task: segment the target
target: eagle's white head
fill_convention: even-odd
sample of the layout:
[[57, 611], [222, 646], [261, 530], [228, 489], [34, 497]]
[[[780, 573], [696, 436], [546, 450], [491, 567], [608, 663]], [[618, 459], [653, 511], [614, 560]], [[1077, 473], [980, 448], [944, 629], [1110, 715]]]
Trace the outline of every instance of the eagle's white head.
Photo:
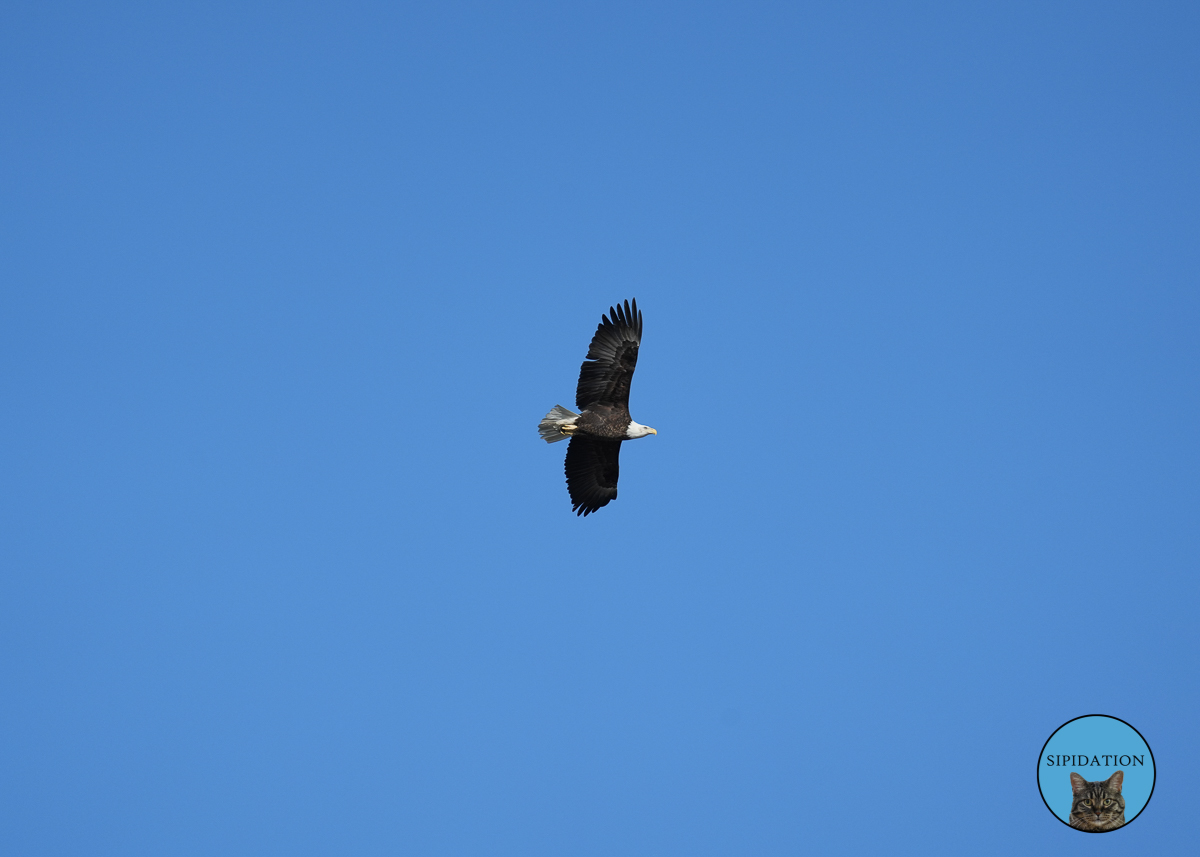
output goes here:
[[631, 421], [626, 431], [627, 438], [632, 439], [640, 438], [652, 434], [657, 434], [657, 431], [653, 428]]

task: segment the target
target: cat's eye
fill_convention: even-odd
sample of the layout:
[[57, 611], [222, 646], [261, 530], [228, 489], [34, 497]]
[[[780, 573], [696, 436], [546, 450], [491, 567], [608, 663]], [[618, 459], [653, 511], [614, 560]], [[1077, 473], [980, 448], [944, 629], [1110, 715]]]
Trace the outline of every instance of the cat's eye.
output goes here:
[[1108, 806], [1112, 804], [1114, 802], [1110, 799], [1104, 801], [1104, 806]]
[[1091, 800], [1084, 800], [1080, 803], [1085, 806], [1090, 806], [1091, 804]]

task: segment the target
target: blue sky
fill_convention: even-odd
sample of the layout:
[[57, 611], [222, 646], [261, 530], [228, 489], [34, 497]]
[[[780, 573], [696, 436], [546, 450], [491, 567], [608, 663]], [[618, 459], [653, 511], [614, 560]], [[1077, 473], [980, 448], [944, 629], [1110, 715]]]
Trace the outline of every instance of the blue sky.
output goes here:
[[[8, 3], [0, 13], [0, 329], [2, 526], [0, 593], [0, 813], [7, 851], [27, 855], [664, 855], [1180, 853], [1195, 843], [1191, 782], [1200, 766], [1196, 733], [1200, 271], [1200, 13], [1185, 3], [835, 4], [50, 4]], [[540, 442], [535, 423], [556, 401], [570, 406], [579, 363], [602, 311], [630, 296], [644, 308], [645, 336], [631, 402], [634, 418], [660, 432], [624, 449], [620, 499], [585, 520], [570, 514], [559, 446]], [[1042, 743], [1066, 719], [1106, 712], [1134, 724], [1153, 748], [1160, 778], [1151, 804], [1131, 827], [1099, 838], [1067, 830], [1042, 805], [1034, 769]]]

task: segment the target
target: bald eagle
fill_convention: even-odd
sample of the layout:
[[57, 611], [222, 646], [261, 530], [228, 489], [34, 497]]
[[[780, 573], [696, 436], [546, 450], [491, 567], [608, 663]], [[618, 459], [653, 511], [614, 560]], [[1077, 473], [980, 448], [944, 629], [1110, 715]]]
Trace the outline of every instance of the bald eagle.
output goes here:
[[538, 424], [539, 434], [548, 444], [570, 438], [565, 461], [566, 480], [573, 511], [584, 517], [606, 505], [617, 496], [618, 460], [622, 442], [657, 433], [655, 429], [633, 422], [628, 407], [630, 385], [636, 365], [642, 332], [642, 316], [634, 299], [610, 308], [608, 315], [603, 315], [581, 368], [576, 395], [577, 414], [557, 404]]

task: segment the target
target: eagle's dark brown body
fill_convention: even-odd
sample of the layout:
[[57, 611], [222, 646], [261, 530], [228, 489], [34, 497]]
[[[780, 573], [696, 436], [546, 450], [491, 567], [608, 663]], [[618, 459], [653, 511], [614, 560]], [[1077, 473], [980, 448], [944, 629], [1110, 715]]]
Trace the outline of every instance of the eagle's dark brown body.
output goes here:
[[585, 516], [617, 498], [618, 460], [621, 442], [657, 432], [632, 420], [628, 406], [630, 384], [636, 366], [642, 330], [642, 318], [635, 301], [614, 307], [602, 318], [581, 369], [576, 395], [577, 415], [558, 405], [539, 423], [539, 433], [549, 443], [570, 437], [565, 464], [568, 489], [575, 513]]
[[576, 429], [571, 436], [593, 438], [597, 440], [620, 442], [628, 439], [627, 431], [632, 421], [627, 407], [606, 403], [596, 403], [586, 408], [576, 421]]

